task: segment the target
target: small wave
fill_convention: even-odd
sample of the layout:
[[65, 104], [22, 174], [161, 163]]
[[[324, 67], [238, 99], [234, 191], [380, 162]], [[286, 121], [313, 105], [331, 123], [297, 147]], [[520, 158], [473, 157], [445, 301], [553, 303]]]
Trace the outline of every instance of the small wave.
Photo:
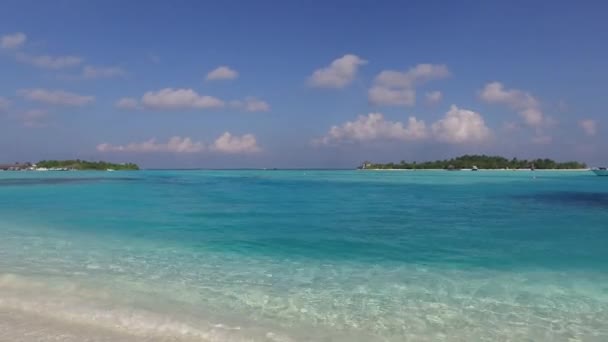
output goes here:
[[[129, 307], [109, 301], [111, 297], [103, 291], [83, 288], [76, 284], [65, 282], [60, 286], [12, 274], [2, 274], [0, 278], [0, 310], [7, 312], [15, 312], [39, 317], [59, 323], [67, 331], [76, 327], [87, 327], [106, 330], [115, 333], [153, 340], [222, 342], [229, 341], [241, 342], [260, 341], [293, 341], [277, 334], [264, 332], [242, 331], [241, 327], [218, 323], [201, 321], [199, 317], [181, 317], [139, 308]], [[252, 339], [255, 334], [260, 335], [261, 339]], [[36, 325], [36, 318], [30, 323]]]

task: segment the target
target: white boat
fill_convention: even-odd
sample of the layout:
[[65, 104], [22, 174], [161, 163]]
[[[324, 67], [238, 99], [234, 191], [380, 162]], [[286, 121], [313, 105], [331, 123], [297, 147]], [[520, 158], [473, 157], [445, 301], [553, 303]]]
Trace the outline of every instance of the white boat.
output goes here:
[[116, 170], [109, 168], [105, 170], [108, 172], [113, 172]]
[[600, 168], [595, 168], [590, 171], [594, 172], [596, 175], [601, 176], [608, 176], [608, 168], [604, 167], [598, 167]]

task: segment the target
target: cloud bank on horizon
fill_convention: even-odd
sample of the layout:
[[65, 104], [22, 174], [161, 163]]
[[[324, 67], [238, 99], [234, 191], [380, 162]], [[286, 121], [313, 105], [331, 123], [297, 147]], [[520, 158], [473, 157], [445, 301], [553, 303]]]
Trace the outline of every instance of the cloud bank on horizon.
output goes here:
[[224, 132], [221, 136], [216, 139], [212, 144], [208, 145], [199, 141], [194, 141], [189, 137], [173, 136], [166, 143], [158, 142], [153, 138], [140, 143], [130, 143], [126, 145], [113, 145], [108, 143], [104, 143], [97, 145], [98, 152], [116, 152], [145, 153], [158, 152], [181, 153], [189, 153], [212, 152], [232, 154], [243, 154], [256, 153], [262, 150], [257, 144], [256, 138], [251, 134], [245, 134], [241, 136], [235, 136], [228, 132]]
[[350, 121], [338, 126], [332, 126], [326, 136], [312, 141], [317, 144], [326, 144], [348, 142], [362, 142], [388, 139], [392, 140], [411, 141], [432, 139], [436, 141], [454, 144], [480, 143], [488, 140], [492, 135], [491, 129], [487, 127], [481, 115], [470, 110], [460, 109], [453, 104], [444, 117], [428, 126], [425, 122], [414, 117], [409, 117], [407, 123], [387, 121], [381, 113], [371, 113], [366, 116], [359, 116], [356, 121]]
[[[340, 48], [320, 48], [299, 58], [273, 58], [272, 65], [263, 60], [281, 50], [281, 43], [271, 44], [278, 50], [270, 52], [263, 46], [250, 46], [243, 55], [225, 53], [219, 45], [202, 51], [193, 47], [191, 53], [204, 59], [188, 58], [187, 51], [171, 50], [154, 47], [131, 49], [119, 42], [108, 48], [94, 49], [73, 39], [62, 41], [59, 35], [47, 36], [25, 25], [8, 32], [0, 32], [0, 66], [21, 79], [12, 88], [10, 84], [0, 87], [0, 119], [18, 131], [62, 130], [66, 132], [87, 131], [80, 149], [68, 148], [67, 154], [109, 156], [147, 154], [174, 155], [255, 155], [280, 164], [286, 149], [306, 150], [312, 166], [321, 162], [310, 156], [349, 152], [348, 162], [370, 158], [356, 154], [383, 151], [382, 158], [399, 158], [403, 151], [416, 150], [416, 146], [433, 146], [432, 150], [516, 154], [523, 150], [548, 151], [553, 155], [571, 151], [568, 157], [583, 149], [588, 152], [602, 131], [603, 114], [597, 107], [569, 99], [566, 107], [564, 91], [551, 84], [513, 75], [495, 67], [480, 66], [474, 55], [468, 60], [439, 53], [412, 53], [416, 57], [409, 57], [405, 50], [395, 48], [393, 56], [350, 41]], [[44, 149], [31, 145], [29, 155], [39, 155]], [[137, 39], [138, 35], [131, 32], [124, 39]], [[598, 158], [599, 151], [583, 157]], [[422, 155], [413, 155], [417, 159], [431, 159]], [[293, 56], [287, 48], [282, 54]], [[568, 141], [563, 132], [572, 134]]]

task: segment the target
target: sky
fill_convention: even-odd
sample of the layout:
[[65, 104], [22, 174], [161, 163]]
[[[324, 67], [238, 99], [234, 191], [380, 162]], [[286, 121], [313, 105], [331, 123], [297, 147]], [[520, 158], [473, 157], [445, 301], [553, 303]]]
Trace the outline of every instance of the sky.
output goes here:
[[0, 4], [0, 163], [74, 158], [138, 163], [146, 168], [352, 168], [364, 161], [423, 161], [474, 153], [496, 154], [507, 157], [579, 160], [593, 166], [608, 164], [608, 150], [600, 144], [608, 125], [606, 112], [608, 68], [608, 1], [347, 1], [279, 0], [235, 1], [59, 1], [5, 0]]

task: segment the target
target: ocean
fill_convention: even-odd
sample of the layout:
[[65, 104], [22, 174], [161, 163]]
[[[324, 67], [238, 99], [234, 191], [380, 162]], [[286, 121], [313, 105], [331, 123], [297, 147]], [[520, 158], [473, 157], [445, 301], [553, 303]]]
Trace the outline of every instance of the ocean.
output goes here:
[[596, 177], [590, 172], [497, 171], [461, 172], [429, 171], [355, 171], [272, 170], [192, 171], [82, 172], [0, 172], [0, 341], [259, 341], [280, 342], [313, 341], [329, 342], [410, 341], [608, 341], [608, 178]]

